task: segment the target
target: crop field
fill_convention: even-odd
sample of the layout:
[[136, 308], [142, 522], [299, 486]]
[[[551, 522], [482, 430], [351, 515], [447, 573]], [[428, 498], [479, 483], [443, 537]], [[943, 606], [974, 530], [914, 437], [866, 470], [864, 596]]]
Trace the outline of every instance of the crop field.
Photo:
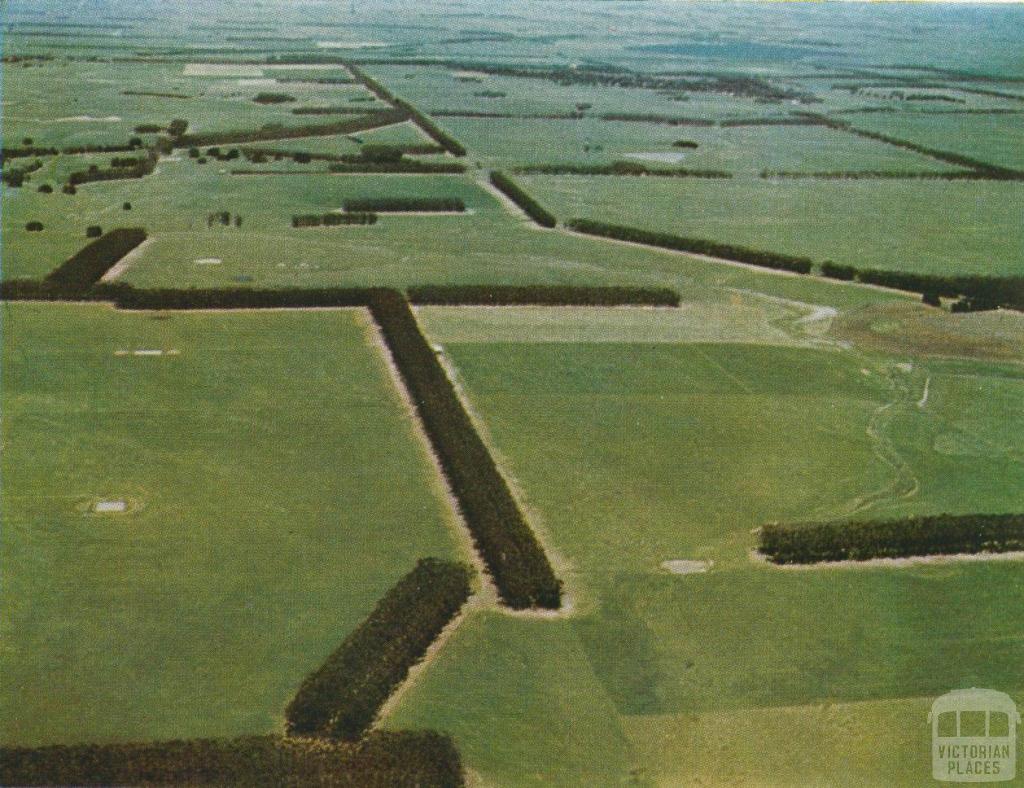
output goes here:
[[[359, 311], [159, 315], [115, 312], [104, 306], [4, 305], [4, 607], [0, 735], [5, 743], [30, 744], [265, 733], [280, 729], [283, 709], [299, 682], [364, 617], [384, 591], [424, 556], [450, 557], [456, 552], [437, 481], [370, 337], [367, 318]], [[95, 512], [102, 501], [124, 501], [126, 512]]]
[[[854, 765], [840, 783], [876, 782], [892, 774], [905, 780], [919, 769], [919, 735], [878, 742], [873, 732], [902, 724], [946, 686], [1017, 686], [1023, 618], [995, 600], [1020, 599], [1019, 568], [1012, 563], [942, 565], [905, 569], [778, 570], [751, 562], [752, 530], [765, 521], [922, 511], [1001, 511], [1014, 505], [1024, 429], [1022, 375], [1017, 365], [893, 357], [827, 347], [774, 346], [722, 332], [722, 345], [697, 332], [688, 341], [670, 327], [662, 340], [636, 335], [634, 310], [606, 310], [596, 322], [606, 328], [595, 337], [576, 314], [513, 314], [486, 340], [484, 319], [467, 321], [450, 309], [423, 308], [420, 317], [450, 363], [568, 576], [574, 611], [565, 622], [519, 622], [483, 614], [465, 627], [426, 680], [407, 696], [390, 724], [452, 728], [469, 761], [486, 780], [509, 781], [508, 763], [522, 764], [523, 782], [574, 784], [580, 771], [602, 785], [633, 775], [669, 784], [695, 775], [756, 781], [766, 757], [784, 763], [787, 780], [804, 784], [826, 778], [822, 762], [787, 749], [788, 735], [772, 740], [778, 751], [765, 753], [750, 740], [751, 730], [784, 728], [810, 744], [815, 727], [824, 732], [831, 759]], [[672, 575], [661, 562], [686, 559], [711, 563], [706, 574]], [[516, 752], [493, 751], [492, 741], [515, 742]], [[527, 730], [559, 731], [553, 743]], [[975, 397], [970, 416], [964, 413], [964, 397]], [[926, 379], [931, 393], [919, 407]]]
[[[922, 785], [931, 771], [930, 703], [954, 688], [997, 688], [1024, 704], [1024, 573], [1015, 532], [1001, 542], [978, 523], [1017, 522], [1024, 496], [1024, 11], [1016, 6], [938, 4], [597, 2], [464, 5], [94, 1], [74, 10], [52, 0], [8, 0], [4, 10], [0, 288], [2, 455], [0, 459], [0, 784], [345, 784], [445, 786]], [[781, 531], [805, 546], [824, 528], [846, 552], [774, 552], [766, 545]], [[969, 548], [938, 550], [940, 514], [970, 527]], [[861, 534], [885, 526], [907, 540], [866, 554]]]
[[[728, 181], [560, 176], [524, 176], [523, 181], [536, 197], [558, 215], [582, 217], [769, 249], [843, 263], [911, 272], [1005, 275], [1024, 273], [1019, 251], [1024, 243], [1024, 225], [1014, 219], [1024, 195], [1024, 184], [1012, 182], [967, 181], [774, 180], [736, 179]], [[850, 219], [871, 216], [871, 222]]]

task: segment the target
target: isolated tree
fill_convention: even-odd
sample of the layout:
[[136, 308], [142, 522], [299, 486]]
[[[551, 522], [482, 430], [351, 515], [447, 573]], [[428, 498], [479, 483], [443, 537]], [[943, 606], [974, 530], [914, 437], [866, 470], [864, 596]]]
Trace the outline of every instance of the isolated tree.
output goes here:
[[30, 232], [37, 232], [41, 231], [45, 228], [42, 223], [38, 221], [31, 221], [26, 224], [26, 230]]
[[103, 234], [100, 226], [93, 225], [88, 227], [86, 231], [86, 236], [89, 238], [98, 238]]
[[179, 137], [183, 135], [187, 129], [189, 124], [187, 120], [181, 119], [173, 119], [168, 126], [168, 133], [173, 137]]
[[131, 202], [124, 202], [123, 205], [123, 210], [128, 211], [132, 210], [132, 206]]
[[48, 194], [53, 192], [53, 187], [49, 184], [43, 184], [38, 187], [38, 192], [42, 193], [46, 193]]

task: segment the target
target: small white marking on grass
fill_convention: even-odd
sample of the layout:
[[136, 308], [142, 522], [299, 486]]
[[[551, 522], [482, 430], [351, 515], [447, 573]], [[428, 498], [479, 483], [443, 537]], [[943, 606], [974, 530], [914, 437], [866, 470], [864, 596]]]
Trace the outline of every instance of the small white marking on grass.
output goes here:
[[193, 261], [198, 265], [218, 265], [222, 263], [222, 258], [200, 258]]
[[930, 381], [930, 375], [926, 380], [922, 396], [917, 403], [917, 408], [924, 408], [927, 403], [929, 395]]
[[133, 351], [133, 356], [159, 356], [163, 355], [164, 351], [159, 349], [141, 349]]
[[353, 42], [326, 41], [316, 41], [316, 47], [323, 49], [348, 49], [377, 48], [389, 46], [386, 42], [373, 41]]
[[663, 560], [660, 567], [674, 574], [680, 574], [680, 575], [704, 573], [710, 570], [713, 565], [713, 561], [709, 561], [686, 559]]
[[82, 115], [78, 116], [73, 116], [57, 118], [52, 122], [106, 122], [110, 123], [119, 122], [123, 119], [119, 116], [96, 117], [87, 115]]
[[94, 512], [99, 513], [124, 513], [127, 509], [127, 503], [123, 500], [103, 500], [97, 502], [93, 508]]

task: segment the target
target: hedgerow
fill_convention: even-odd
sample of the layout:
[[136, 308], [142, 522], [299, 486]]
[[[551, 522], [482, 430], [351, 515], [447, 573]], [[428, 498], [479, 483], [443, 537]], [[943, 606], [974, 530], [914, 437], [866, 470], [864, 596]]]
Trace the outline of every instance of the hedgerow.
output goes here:
[[284, 712], [289, 735], [355, 740], [363, 736], [392, 692], [406, 677], [410, 668], [422, 658], [430, 645], [461, 608], [471, 593], [470, 582], [473, 570], [462, 564], [428, 558], [419, 560], [415, 568], [386, 593], [371, 613], [326, 660], [321, 667], [305, 679]]
[[491, 183], [517, 205], [537, 224], [543, 227], [552, 228], [556, 226], [557, 222], [556, 217], [540, 205], [532, 196], [527, 193], [516, 183], [510, 177], [499, 171], [493, 171], [490, 176]]
[[361, 212], [357, 213], [329, 213], [321, 215], [298, 215], [292, 217], [292, 226], [297, 228], [302, 227], [332, 226], [343, 225], [371, 225], [377, 223], [377, 215], [373, 213]]
[[110, 231], [90, 243], [45, 277], [45, 284], [60, 289], [70, 294], [80, 294], [86, 291], [93, 285], [117, 262], [146, 239], [146, 231], [140, 228], [119, 228]]
[[518, 286], [483, 285], [427, 285], [408, 288], [409, 299], [413, 304], [448, 305], [482, 305], [609, 306], [631, 305], [678, 306], [680, 301], [679, 294], [668, 288], [622, 287], [588, 287], [548, 285]]
[[775, 563], [784, 564], [847, 560], [864, 560], [883, 557], [890, 558], [964, 553], [1001, 552], [1024, 549], [1024, 514], [978, 514], [956, 515], [943, 514], [889, 520], [765, 525], [760, 531], [759, 551]]
[[72, 172], [68, 178], [68, 184], [73, 185], [79, 185], [90, 182], [142, 178], [154, 171], [158, 157], [156, 150], [150, 150], [146, 156], [137, 158], [125, 158], [113, 159], [111, 168], [101, 169], [94, 165], [88, 169]]
[[249, 288], [201, 289], [138, 289], [125, 285], [98, 285], [91, 293], [92, 297], [113, 299], [119, 308], [140, 310], [175, 309], [234, 309], [325, 307], [366, 307], [374, 290], [366, 288], [323, 288], [317, 289], [299, 288], [267, 289]]
[[397, 110], [376, 112], [331, 123], [297, 126], [287, 126], [276, 124], [269, 124], [259, 129], [239, 130], [181, 135], [174, 140], [174, 146], [178, 148], [201, 147], [224, 144], [252, 142], [354, 133], [406, 120], [405, 112]]
[[457, 198], [435, 197], [383, 197], [379, 198], [351, 198], [343, 201], [343, 208], [347, 212], [465, 212], [465, 205], [461, 199]]
[[371, 298], [370, 308], [391, 352], [459, 504], [475, 543], [493, 578], [502, 601], [514, 608], [542, 607], [556, 609], [560, 606], [561, 586], [535, 536], [526, 523], [506, 484], [458, 398], [450, 381], [421, 332], [407, 301], [396, 291], [376, 291]]
[[608, 164], [541, 164], [524, 166], [516, 168], [516, 172], [526, 174], [573, 175], [657, 176], [666, 177], [689, 177], [719, 179], [731, 178], [732, 174], [726, 171], [710, 169], [668, 168], [651, 168], [638, 162], [628, 161], [616, 161]]
[[955, 276], [872, 269], [860, 269], [853, 266], [825, 262], [822, 266], [822, 274], [831, 278], [850, 280], [934, 296], [962, 297], [955, 311], [973, 311], [1003, 307], [1024, 310], [1024, 277], [998, 277], [979, 275], [961, 275]]
[[575, 219], [566, 224], [570, 228], [581, 233], [664, 248], [718, 257], [757, 266], [806, 274], [811, 271], [813, 263], [809, 258], [753, 249], [739, 245], [725, 244], [703, 239], [692, 238], [605, 223], [586, 219]]
[[274, 736], [250, 736], [231, 739], [201, 739], [140, 743], [0, 748], [0, 783], [7, 785], [182, 785], [301, 786], [305, 785], [386, 788], [393, 786], [435, 786], [439, 788], [455, 788], [464, 784], [459, 754], [449, 736], [431, 731], [374, 732], [358, 743], [307, 741]]
[[397, 97], [380, 83], [355, 66], [350, 65], [349, 69], [357, 81], [363, 85], [381, 100], [393, 105], [396, 109], [406, 114], [407, 118], [415, 123], [428, 135], [452, 155], [459, 157], [466, 156], [466, 150], [462, 144], [449, 134], [438, 126], [428, 117], [412, 104]]

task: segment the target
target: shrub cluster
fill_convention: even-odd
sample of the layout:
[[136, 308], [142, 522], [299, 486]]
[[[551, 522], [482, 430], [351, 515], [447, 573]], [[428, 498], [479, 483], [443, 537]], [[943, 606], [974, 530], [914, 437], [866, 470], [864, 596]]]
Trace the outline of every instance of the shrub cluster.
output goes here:
[[784, 564], [847, 560], [864, 560], [883, 557], [889, 558], [963, 553], [1002, 552], [1024, 549], [1024, 514], [978, 514], [956, 515], [941, 514], [889, 520], [765, 525], [760, 532], [759, 551], [775, 563]]
[[29, 179], [30, 174], [42, 168], [43, 162], [37, 159], [33, 163], [18, 167], [11, 166], [2, 172], [2, 182], [9, 187], [16, 188], [23, 186], [24, 182]]
[[371, 225], [377, 222], [377, 215], [373, 213], [360, 212], [358, 213], [329, 213], [321, 215], [297, 215], [292, 217], [292, 226], [296, 228], [308, 227], [348, 225]]
[[458, 198], [436, 197], [383, 197], [379, 198], [352, 198], [342, 201], [345, 212], [465, 212], [465, 206], [462, 200]]
[[670, 234], [616, 225], [585, 219], [574, 219], [566, 225], [577, 232], [619, 240], [632, 242], [681, 251], [707, 255], [758, 266], [804, 274], [810, 273], [813, 263], [809, 258], [788, 255], [702, 239], [683, 237]]
[[284, 712], [289, 735], [356, 741], [367, 732], [383, 704], [470, 596], [471, 568], [462, 564], [427, 558], [420, 560], [415, 568], [386, 593], [371, 613], [326, 660], [321, 667], [305, 679]]
[[515, 609], [542, 607], [556, 609], [560, 606], [561, 587], [541, 547], [511, 495], [507, 485], [461, 404], [444, 370], [422, 334], [407, 301], [396, 291], [378, 291], [372, 299], [370, 309], [383, 334], [463, 513], [476, 545], [492, 576], [502, 600]]
[[493, 171], [490, 176], [491, 184], [517, 205], [537, 224], [543, 227], [552, 228], [556, 226], [557, 222], [556, 217], [544, 208], [507, 175], [499, 171]]
[[68, 180], [69, 184], [75, 186], [90, 182], [142, 178], [154, 171], [158, 157], [156, 150], [150, 150], [147, 156], [138, 158], [132, 158], [114, 159], [113, 162], [124, 166], [113, 166], [105, 170], [94, 166], [86, 170], [75, 171], [70, 174]]
[[45, 283], [71, 294], [82, 294], [93, 285], [117, 262], [146, 239], [146, 231], [140, 228], [119, 228], [110, 231], [88, 244], [45, 277]]
[[0, 748], [0, 783], [7, 785], [238, 785], [267, 787], [312, 785], [381, 788], [400, 785], [451, 788], [464, 785], [460, 757], [450, 737], [431, 731], [374, 732], [358, 743], [303, 741], [274, 736], [250, 736], [231, 739], [199, 739], [142, 743]]
[[413, 304], [448, 305], [485, 305], [606, 306], [643, 305], [675, 307], [679, 305], [680, 299], [679, 294], [668, 288], [628, 287], [586, 287], [563, 285], [503, 286], [499, 285], [425, 285], [408, 288], [408, 297]]
[[696, 149], [700, 146], [696, 141], [688, 140], [677, 140], [672, 143], [673, 147], [684, 149]]

